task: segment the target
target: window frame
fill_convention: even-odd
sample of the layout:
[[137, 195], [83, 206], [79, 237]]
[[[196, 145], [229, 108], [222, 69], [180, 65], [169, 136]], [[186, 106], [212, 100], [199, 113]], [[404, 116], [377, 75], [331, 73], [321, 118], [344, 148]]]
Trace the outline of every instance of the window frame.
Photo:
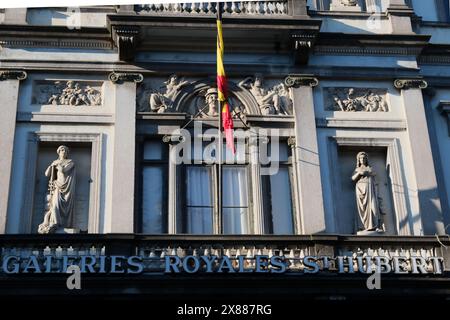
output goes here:
[[[138, 146], [137, 151], [139, 160], [136, 180], [138, 183], [139, 188], [137, 193], [139, 197], [136, 202], [137, 204], [137, 215], [135, 221], [135, 229], [139, 233], [143, 233], [144, 207], [143, 209], [144, 199], [144, 169], [147, 167], [160, 167], [162, 170], [162, 177], [163, 185], [161, 186], [162, 190], [162, 224], [161, 226], [162, 232], [157, 234], [169, 234], [168, 225], [168, 194], [169, 186], [168, 182], [169, 176], [169, 146], [163, 142], [161, 136], [145, 136], [147, 137], [142, 137], [137, 145]], [[161, 159], [144, 159], [145, 143], [156, 141], [161, 142], [162, 150]]]
[[[218, 213], [218, 200], [219, 192], [217, 189], [219, 169], [219, 163], [215, 160], [213, 164], [202, 159], [202, 161], [197, 160], [197, 163], [186, 164], [182, 164], [180, 172], [181, 179], [178, 183], [179, 189], [177, 190], [182, 190], [181, 201], [182, 201], [181, 210], [181, 216], [182, 226], [181, 231], [185, 234], [189, 234], [188, 229], [188, 223], [187, 188], [187, 168], [197, 166], [202, 167], [206, 166], [211, 168], [211, 177], [212, 186], [211, 188], [213, 195], [212, 201], [213, 219], [212, 233], [209, 235], [225, 235], [223, 223], [223, 213]], [[248, 232], [244, 234], [252, 234], [253, 227], [253, 219], [251, 218], [253, 201], [252, 198], [252, 184], [250, 172], [249, 153], [249, 143], [248, 139], [245, 139], [245, 163], [230, 164], [226, 162], [226, 158], [221, 158], [222, 173], [224, 167], [240, 167], [245, 168], [246, 173], [247, 203], [247, 209], [248, 213], [247, 220], [247, 226]], [[224, 137], [222, 144], [223, 150], [226, 150], [226, 142]], [[238, 141], [235, 137], [235, 143]], [[235, 207], [226, 207], [230, 209]], [[208, 139], [203, 141], [208, 142]]]
[[[295, 215], [296, 211], [294, 185], [295, 181], [294, 162], [294, 156], [292, 148], [289, 144], [288, 141], [283, 139], [284, 140], [280, 140], [280, 144], [285, 144], [288, 152], [288, 156], [287, 160], [282, 161], [278, 161], [279, 168], [287, 168], [288, 172], [290, 191], [291, 207], [291, 211], [292, 231], [291, 235], [296, 235], [296, 220]], [[261, 177], [261, 190], [263, 194], [263, 209], [264, 223], [265, 227], [264, 234], [277, 235], [274, 232], [273, 219], [272, 200], [271, 187], [270, 176], [266, 175]], [[266, 168], [271, 165], [261, 165], [261, 168]], [[271, 160], [271, 164], [273, 163]]]

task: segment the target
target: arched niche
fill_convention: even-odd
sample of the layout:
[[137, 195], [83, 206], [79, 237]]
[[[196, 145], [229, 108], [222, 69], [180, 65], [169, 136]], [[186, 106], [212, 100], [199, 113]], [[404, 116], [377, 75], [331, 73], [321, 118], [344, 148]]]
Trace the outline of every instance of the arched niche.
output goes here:
[[[206, 91], [211, 88], [216, 88], [216, 82], [210, 79], [201, 79], [183, 87], [177, 95], [174, 102], [172, 112], [183, 113], [196, 114], [202, 104], [202, 100]], [[246, 114], [261, 115], [261, 112], [255, 99], [250, 92], [240, 87], [231, 81], [228, 81], [228, 94], [234, 108], [241, 108], [241, 112]]]

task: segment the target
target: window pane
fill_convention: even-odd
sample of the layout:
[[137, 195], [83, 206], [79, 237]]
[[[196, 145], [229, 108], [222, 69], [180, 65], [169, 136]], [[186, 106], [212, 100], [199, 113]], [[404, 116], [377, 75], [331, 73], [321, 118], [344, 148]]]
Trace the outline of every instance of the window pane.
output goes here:
[[163, 157], [163, 143], [160, 141], [146, 141], [144, 145], [144, 160], [161, 160]]
[[223, 167], [223, 181], [222, 196], [223, 206], [222, 210], [223, 218], [223, 230], [225, 234], [241, 234], [248, 233], [248, 208], [247, 173], [246, 167]]
[[193, 234], [213, 234], [213, 229], [212, 216], [213, 212], [212, 208], [201, 208], [191, 207], [187, 209], [187, 232]]
[[271, 213], [273, 225], [273, 234], [293, 234], [293, 223], [292, 208], [291, 189], [289, 173], [289, 169], [285, 167], [280, 167], [278, 173], [270, 176], [270, 183], [271, 205], [272, 212]]
[[248, 208], [223, 208], [222, 213], [223, 211], [223, 226], [224, 234], [244, 234], [248, 233]]
[[242, 167], [234, 167], [224, 166], [223, 169], [222, 180], [223, 178], [222, 195], [223, 207], [248, 207], [247, 184], [247, 172], [246, 168]]
[[143, 192], [142, 196], [143, 198], [142, 209], [143, 213], [142, 222], [142, 232], [152, 234], [159, 233], [163, 233], [163, 191], [165, 183], [163, 181], [163, 169], [160, 167], [144, 167], [143, 172]]
[[208, 167], [193, 166], [189, 166], [187, 169], [186, 192], [186, 198], [188, 206], [212, 206], [212, 199], [211, 176], [211, 169]]
[[264, 148], [267, 148], [267, 154], [270, 158], [270, 161], [283, 162], [284, 162], [288, 161], [291, 154], [291, 149], [287, 144], [285, 141], [280, 141], [277, 143], [270, 143], [265, 147], [261, 146], [261, 152], [264, 152]]

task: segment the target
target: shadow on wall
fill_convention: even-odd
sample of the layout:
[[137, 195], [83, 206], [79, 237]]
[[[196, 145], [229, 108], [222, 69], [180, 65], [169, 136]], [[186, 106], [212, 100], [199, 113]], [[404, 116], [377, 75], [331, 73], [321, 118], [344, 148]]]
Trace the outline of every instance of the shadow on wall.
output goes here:
[[439, 196], [438, 188], [430, 188], [432, 189], [420, 190], [419, 189], [418, 194], [420, 205], [420, 216], [422, 221], [423, 233], [425, 235], [435, 235], [450, 234], [450, 227], [444, 226], [443, 217], [443, 213], [441, 207]]
[[65, 8], [61, 8], [57, 11], [53, 9], [39, 8], [28, 8], [27, 13], [27, 20], [29, 24], [42, 25], [52, 25], [56, 19], [62, 21], [69, 19], [69, 12], [64, 12]]

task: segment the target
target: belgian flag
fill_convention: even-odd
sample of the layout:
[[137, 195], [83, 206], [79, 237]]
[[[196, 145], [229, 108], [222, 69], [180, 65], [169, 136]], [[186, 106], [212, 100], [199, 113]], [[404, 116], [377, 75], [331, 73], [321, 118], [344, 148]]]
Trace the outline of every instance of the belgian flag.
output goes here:
[[217, 77], [218, 99], [220, 104], [222, 119], [222, 124], [225, 134], [227, 148], [228, 147], [235, 155], [234, 134], [233, 132], [234, 126], [227, 95], [228, 92], [227, 87], [227, 81], [223, 63], [224, 47], [223, 41], [222, 24], [222, 4], [218, 2], [217, 9]]

